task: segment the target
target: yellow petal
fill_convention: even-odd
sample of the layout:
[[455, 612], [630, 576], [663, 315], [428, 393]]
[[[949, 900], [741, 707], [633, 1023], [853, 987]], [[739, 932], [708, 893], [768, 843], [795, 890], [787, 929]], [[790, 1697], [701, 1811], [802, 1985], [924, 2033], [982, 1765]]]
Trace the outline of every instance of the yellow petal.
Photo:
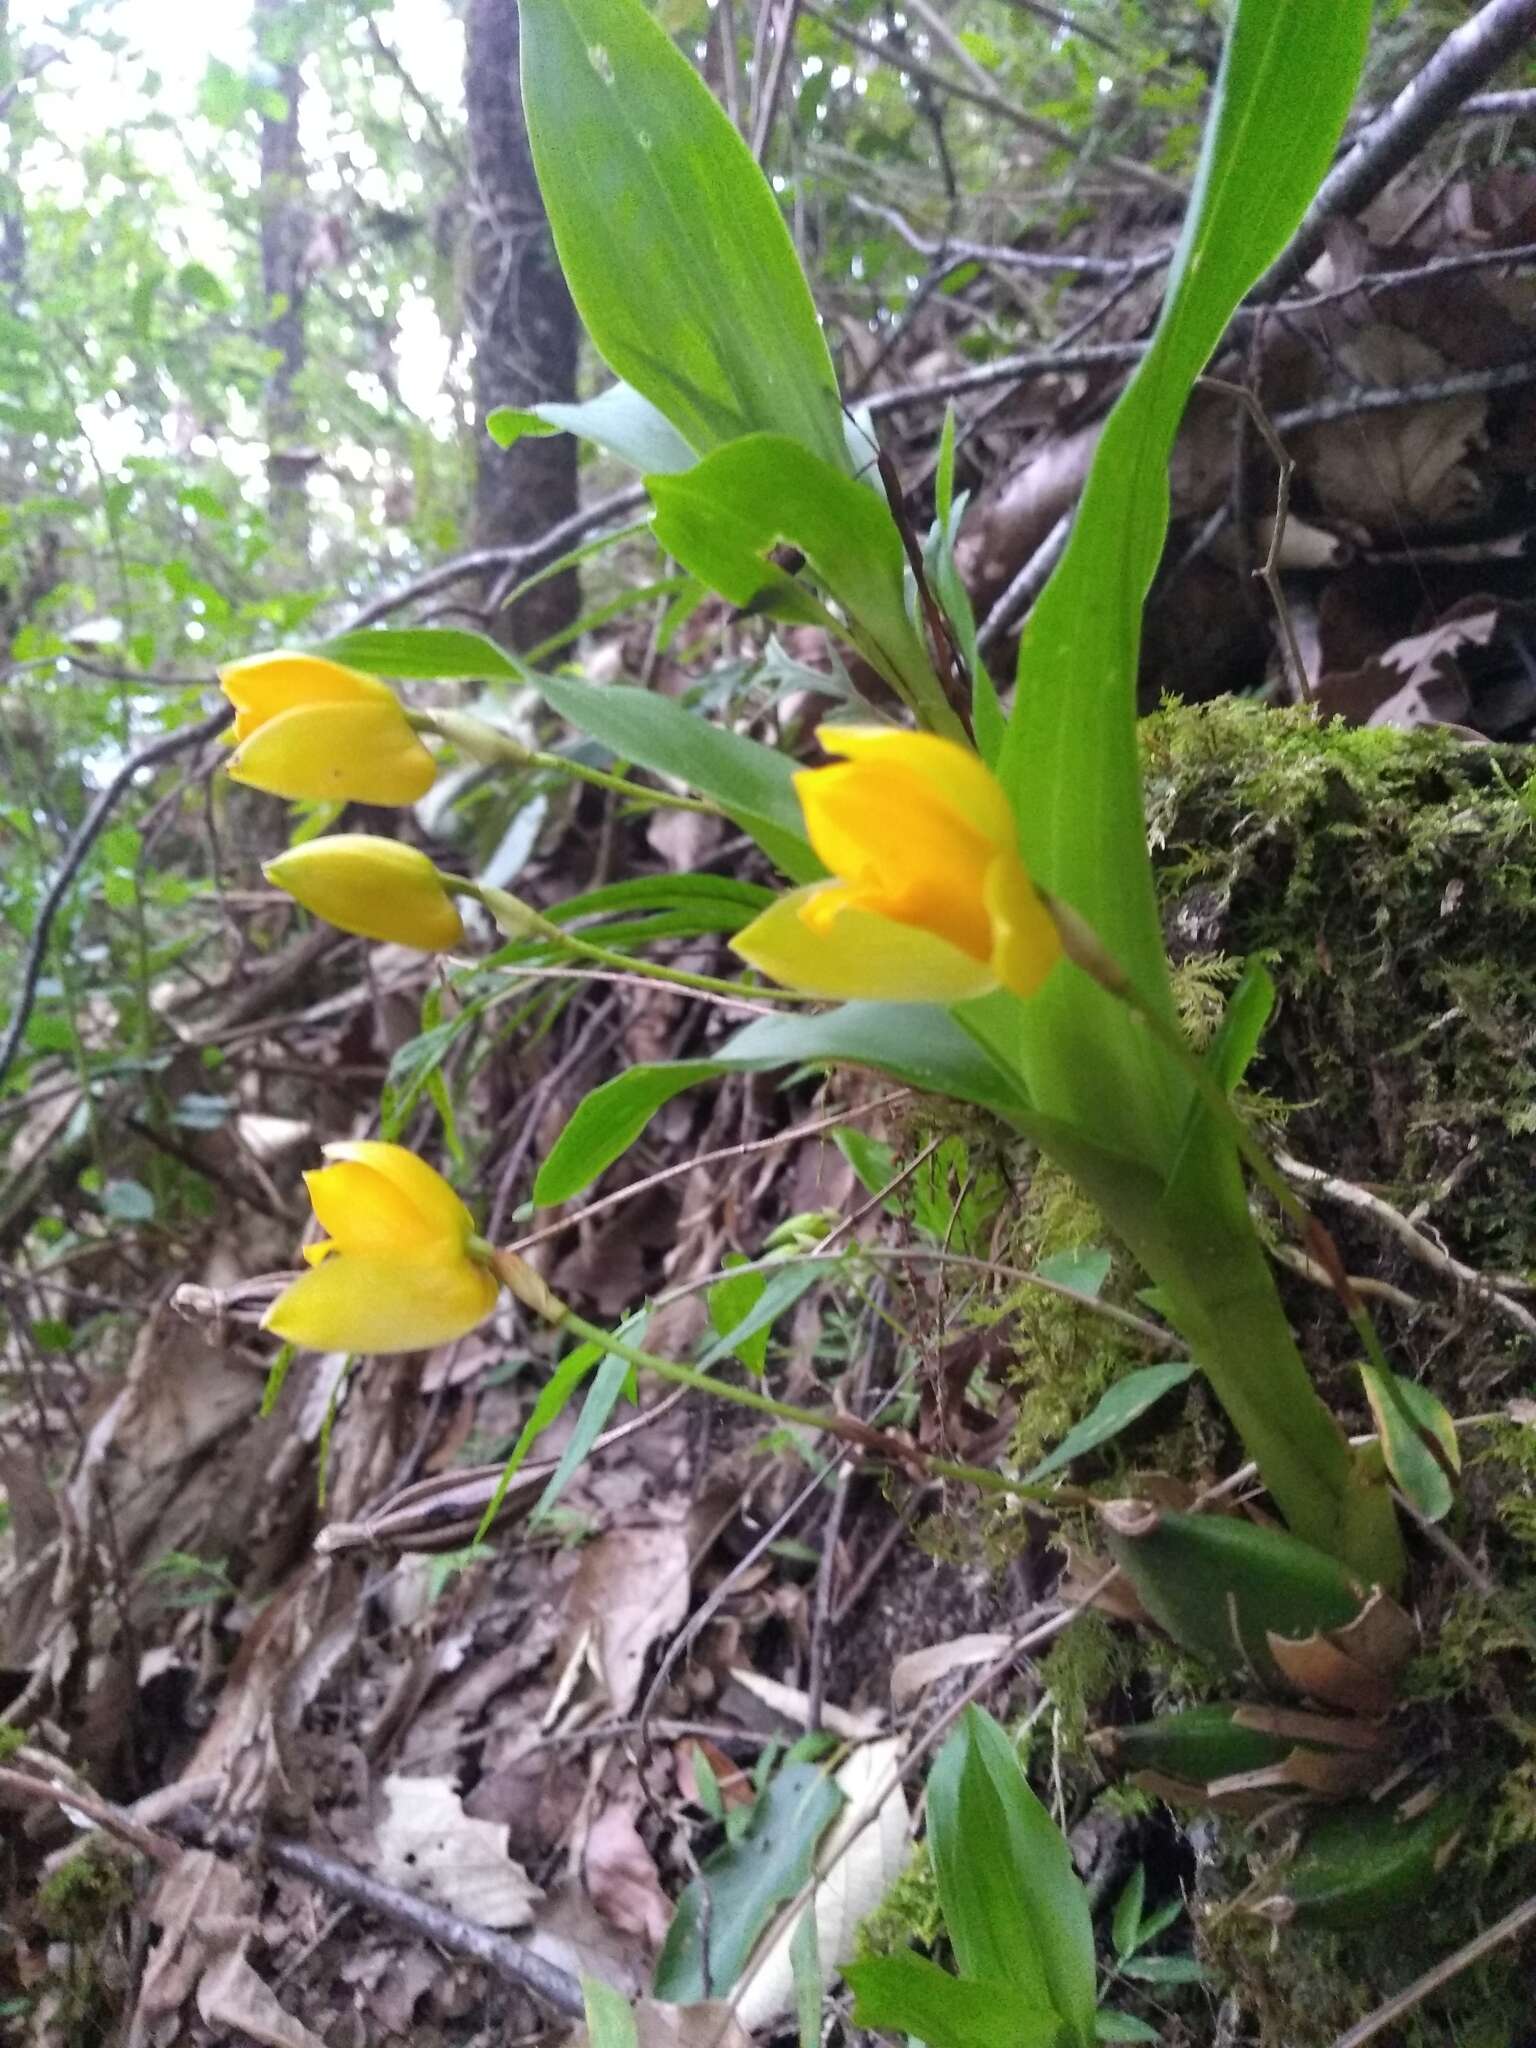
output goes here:
[[456, 948], [465, 938], [462, 920], [431, 860], [421, 850], [367, 834], [334, 834], [294, 847], [265, 866], [265, 876], [315, 915], [344, 930], [371, 939], [415, 947], [427, 952]]
[[880, 727], [826, 725], [818, 729], [817, 740], [828, 753], [856, 762], [900, 770], [926, 783], [934, 798], [942, 800], [955, 816], [998, 849], [1017, 847], [1017, 824], [1001, 784], [976, 753], [961, 744], [931, 734]]
[[217, 672], [220, 685], [238, 713], [237, 738], [244, 738], [260, 724], [299, 705], [332, 702], [393, 701], [392, 694], [384, 683], [366, 674], [323, 657], [285, 650], [241, 659], [224, 665]]
[[[327, 1238], [299, 1248], [306, 1265], [315, 1266], [320, 1264], [339, 1249], [335, 1243]], [[307, 1182], [311, 1176], [306, 1176]]]
[[489, 1271], [463, 1257], [410, 1260], [374, 1255], [344, 1255], [328, 1259], [293, 1282], [268, 1310], [262, 1325], [286, 1341], [317, 1351], [387, 1354], [426, 1349], [451, 1341], [475, 1328], [493, 1310], [500, 1289]]
[[898, 763], [852, 762], [799, 773], [794, 778], [811, 843], [822, 863], [852, 888], [863, 908], [905, 924], [922, 927], [984, 961], [990, 958], [992, 938], [983, 896], [984, 878], [998, 850], [957, 816], [929, 784]]
[[388, 1180], [421, 1216], [432, 1236], [462, 1247], [474, 1232], [474, 1219], [465, 1204], [441, 1175], [407, 1148], [379, 1140], [354, 1140], [329, 1143], [321, 1149], [328, 1160], [351, 1162], [368, 1167]]
[[303, 1175], [315, 1216], [338, 1254], [392, 1254], [409, 1257], [436, 1252], [444, 1255], [462, 1250], [462, 1239], [435, 1226], [395, 1183], [366, 1164], [342, 1161]]
[[232, 779], [291, 800], [352, 801], [393, 806], [413, 804], [430, 789], [437, 773], [435, 759], [410, 727], [398, 702], [386, 692], [382, 701], [304, 704], [263, 721], [238, 746], [225, 766]]
[[955, 1002], [986, 993], [998, 984], [992, 967], [925, 929], [897, 923], [859, 908], [841, 883], [814, 884], [780, 898], [732, 939], [731, 949], [770, 978], [809, 993], [837, 999]]
[[1059, 960], [1063, 950], [1058, 929], [1020, 861], [1011, 853], [998, 856], [986, 876], [985, 897], [993, 928], [993, 965], [999, 982], [1021, 998], [1033, 995]]

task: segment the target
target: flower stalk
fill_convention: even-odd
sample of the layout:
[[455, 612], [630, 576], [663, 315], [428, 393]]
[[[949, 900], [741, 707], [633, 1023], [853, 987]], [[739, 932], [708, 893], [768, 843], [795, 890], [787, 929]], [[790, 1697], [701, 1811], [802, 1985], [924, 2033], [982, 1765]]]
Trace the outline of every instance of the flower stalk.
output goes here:
[[562, 1301], [520, 1255], [501, 1249], [490, 1254], [489, 1268], [522, 1305], [551, 1325], [590, 1342], [665, 1381], [791, 1424], [830, 1434], [888, 1464], [926, 1478], [944, 1478], [967, 1483], [988, 1494], [1085, 1506], [1092, 1498], [1078, 1489], [1017, 1481], [995, 1471], [923, 1452], [906, 1438], [877, 1428], [839, 1411], [817, 1410], [781, 1401], [753, 1389], [722, 1380], [628, 1342], [583, 1318]]
[[513, 736], [472, 714], [450, 710], [408, 711], [405, 716], [414, 732], [443, 738], [483, 765], [524, 771], [532, 769], [551, 772], [600, 788], [639, 806], [671, 809], [711, 816], [724, 816], [720, 806], [709, 800], [642, 785], [561, 754], [529, 748]]

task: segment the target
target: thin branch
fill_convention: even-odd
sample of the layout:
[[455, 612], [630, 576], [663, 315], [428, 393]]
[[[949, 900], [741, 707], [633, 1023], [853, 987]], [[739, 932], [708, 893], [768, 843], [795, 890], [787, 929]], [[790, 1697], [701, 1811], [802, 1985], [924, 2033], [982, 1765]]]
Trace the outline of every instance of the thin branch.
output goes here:
[[1523, 89], [1475, 95], [1462, 103], [1451, 117], [1459, 121], [1480, 122], [1507, 119], [1529, 119], [1536, 115], [1536, 89]]
[[1536, 1335], [1536, 1315], [1501, 1289], [1500, 1276], [1486, 1276], [1448, 1253], [1414, 1225], [1402, 1213], [1369, 1190], [1278, 1152], [1275, 1160], [1287, 1177], [1313, 1189], [1318, 1195], [1369, 1216], [1396, 1237], [1416, 1260], [1436, 1273], [1448, 1277], [1478, 1296], [1528, 1335]]
[[1123, 58], [1125, 54], [1122, 47], [1105, 34], [1084, 24], [1070, 15], [1040, 0], [1010, 0], [1013, 6], [1055, 29], [1097, 45], [1113, 55]]
[[20, 1771], [0, 1767], [0, 1790], [33, 1802], [51, 1804], [73, 1814], [78, 1814], [164, 1867], [175, 1860], [180, 1852], [177, 1843], [141, 1825], [129, 1814], [82, 1789]]
[[764, 89], [755, 113], [751, 147], [754, 159], [761, 165], [765, 157], [777, 116], [793, 52], [796, 27], [803, 0], [781, 0], [774, 48]]
[[979, 652], [987, 653], [1012, 626], [1032, 607], [1065, 551], [1076, 510], [1076, 503], [1063, 512], [994, 603], [978, 629], [977, 644]]
[[1351, 283], [1301, 299], [1286, 300], [1282, 311], [1288, 316], [1305, 314], [1333, 304], [1342, 303], [1358, 295], [1370, 297], [1430, 282], [1450, 275], [1489, 268], [1524, 265], [1536, 262], [1536, 243], [1525, 243], [1499, 249], [1482, 249], [1437, 259], [1406, 269], [1364, 274]]
[[686, 1159], [584, 1205], [581, 1209], [516, 1240], [508, 1249], [519, 1254], [538, 1244], [657, 1187], [700, 1168], [733, 1162], [780, 1148], [910, 1100], [913, 1091], [902, 1088], [862, 1104], [846, 1106], [763, 1139], [738, 1143]]
[[1147, 350], [1143, 341], [1091, 345], [1054, 353], [1047, 351], [1005, 358], [964, 371], [875, 394], [868, 401], [869, 412], [878, 417], [913, 405], [930, 404], [1011, 381], [1018, 382], [1083, 369], [1128, 367], [1138, 362]]
[[0, 1050], [0, 1082], [4, 1081], [17, 1055], [36, 998], [53, 923], [88, 854], [137, 774], [207, 741], [229, 724], [231, 714], [227, 705], [196, 724], [162, 736], [126, 760], [98, 794], [66, 850], [65, 855], [40, 904], [23, 963], [17, 993]]
[[1399, 387], [1356, 387], [1339, 395], [1276, 415], [1272, 423], [1279, 433], [1357, 415], [1406, 408], [1462, 396], [1492, 393], [1536, 383], [1536, 359], [1495, 368], [1454, 374], [1434, 381]]
[[512, 569], [520, 575], [531, 573], [559, 556], [565, 550], [608, 521], [618, 519], [648, 503], [643, 486], [636, 483], [592, 502], [528, 543], [467, 551], [366, 603], [340, 630], [348, 632], [360, 630], [416, 601], [466, 579], [483, 577], [488, 571]]
[[1279, 564], [1289, 512], [1290, 490], [1295, 465], [1255, 392], [1245, 385], [1206, 375], [1199, 380], [1204, 388], [1223, 393], [1241, 405], [1276, 462], [1277, 492], [1272, 534], [1265, 561], [1252, 573], [1264, 582], [1280, 631], [1286, 662], [1290, 669], [1293, 686], [1303, 704], [1312, 705], [1313, 693], [1291, 614], [1280, 581]]
[[[1028, 114], [1001, 95], [955, 79], [902, 51], [888, 46], [850, 26], [831, 8], [820, 5], [817, 0], [801, 0], [802, 11], [820, 21], [837, 37], [883, 64], [892, 66], [937, 89], [978, 106], [1052, 148], [1065, 151], [1076, 157], [1082, 153], [1082, 140], [1056, 124]], [[1104, 160], [1118, 174], [1165, 197], [1184, 197], [1184, 188], [1176, 181], [1130, 158], [1113, 155]]]
[[447, 131], [439, 111], [408, 69], [399, 54], [381, 32], [373, 15], [369, 12], [365, 17], [368, 35], [377, 53], [420, 109], [445, 160], [461, 176], [464, 172], [464, 163], [456, 144]]
[[298, 1842], [245, 1825], [214, 1820], [191, 1808], [167, 1824], [178, 1834], [221, 1853], [254, 1853], [268, 1864], [312, 1881], [325, 1891], [413, 1931], [449, 1951], [479, 1961], [497, 1978], [535, 1995], [558, 2014], [580, 2018], [585, 2009], [578, 1980], [520, 1943], [375, 1878], [357, 1867]]
[[926, 240], [895, 208], [848, 193], [848, 202], [858, 212], [885, 220], [915, 252], [930, 258], [941, 257], [947, 262], [973, 261], [1003, 267], [1087, 276], [1118, 277], [1144, 274], [1167, 264], [1172, 250], [1165, 245], [1136, 257], [1112, 258], [1062, 251], [1047, 252], [952, 239], [941, 242]]
[[1360, 2048], [1459, 1975], [1536, 1922], [1536, 1896], [1531, 1897], [1438, 1964], [1337, 2038], [1332, 2048]]
[[1329, 222], [1358, 214], [1418, 155], [1434, 132], [1506, 62], [1520, 52], [1536, 29], [1536, 0], [1489, 0], [1471, 20], [1452, 33], [1386, 110], [1324, 180], [1290, 244], [1250, 294], [1250, 301], [1273, 301], [1304, 275], [1323, 247]]

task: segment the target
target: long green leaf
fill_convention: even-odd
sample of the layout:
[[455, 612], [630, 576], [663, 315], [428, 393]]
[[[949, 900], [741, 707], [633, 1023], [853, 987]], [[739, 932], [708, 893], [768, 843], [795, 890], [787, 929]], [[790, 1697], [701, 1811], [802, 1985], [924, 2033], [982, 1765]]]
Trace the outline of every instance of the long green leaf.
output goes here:
[[645, 690], [528, 672], [522, 678], [570, 723], [605, 744], [619, 757], [686, 782], [692, 789], [719, 802], [795, 882], [818, 879], [825, 872], [808, 847], [790, 760], [768, 747], [718, 726], [673, 700]]
[[825, 872], [808, 848], [790, 760], [769, 747], [721, 728], [670, 699], [629, 686], [603, 685], [531, 671], [484, 636], [458, 629], [368, 629], [326, 642], [318, 652], [390, 680], [485, 680], [522, 684], [537, 690], [560, 715], [625, 760], [674, 777], [721, 804], [795, 882], [814, 880]]
[[633, 2011], [623, 1994], [601, 1978], [585, 1974], [580, 1978], [590, 2048], [639, 2048], [639, 2034]]
[[855, 1001], [821, 1013], [796, 1012], [757, 1019], [734, 1035], [715, 1058], [727, 1070], [759, 1070], [787, 1064], [840, 1062], [874, 1067], [922, 1090], [977, 1104], [1017, 1123], [1029, 1108], [1020, 1090], [948, 1011], [931, 1005]]
[[[1293, 232], [1331, 157], [1353, 97], [1366, 42], [1370, 0], [1239, 0], [1228, 39], [1189, 209], [1153, 342], [1105, 426], [1068, 547], [1031, 615], [1020, 649], [1016, 705], [998, 765], [1020, 814], [1022, 851], [1037, 879], [1083, 914], [1149, 1001], [1169, 1011], [1166, 968], [1146, 846], [1134, 722], [1141, 607], [1160, 555], [1168, 518], [1167, 461], [1189, 392], [1238, 302]], [[1078, 976], [1056, 975], [1030, 1006], [1023, 1036], [1031, 1091], [1041, 1108], [1123, 1143], [1128, 1101], [1141, 1127], [1138, 1149], [1160, 1147], [1167, 1162], [1187, 1096], [1113, 1000]]]
[[1135, 1370], [1109, 1388], [1090, 1414], [1068, 1432], [1059, 1445], [1024, 1476], [1027, 1483], [1038, 1481], [1092, 1450], [1102, 1447], [1140, 1418], [1166, 1394], [1187, 1381], [1197, 1369], [1192, 1362], [1155, 1365]]
[[1024, 2003], [1053, 2010], [1078, 2048], [1092, 2041], [1095, 2009], [1095, 1952], [1090, 1910], [1065, 1839], [1030, 1788], [1011, 1742], [992, 1717], [972, 1706], [940, 1753], [928, 1780], [928, 1836], [947, 1930], [962, 1977], [1011, 1983]]
[[762, 1018], [741, 1029], [712, 1059], [630, 1067], [586, 1096], [573, 1113], [536, 1177], [533, 1200], [542, 1205], [570, 1199], [628, 1150], [660, 1108], [678, 1094], [704, 1080], [730, 1072], [767, 1070], [779, 1066], [840, 1063], [875, 1067], [918, 1088], [982, 1106], [1018, 1121], [1027, 1108], [1005, 1077], [947, 1012], [934, 1006], [859, 1003], [816, 1014], [795, 1013]]
[[440, 628], [385, 629], [380, 627], [342, 635], [320, 645], [315, 651], [375, 676], [392, 680], [458, 680], [520, 682], [525, 679], [522, 667], [485, 636], [468, 631]]
[[532, 1200], [542, 1206], [566, 1201], [589, 1185], [635, 1142], [653, 1117], [674, 1096], [722, 1071], [715, 1061], [696, 1061], [632, 1066], [588, 1094], [571, 1115], [535, 1178]]
[[637, 0], [522, 0], [522, 91], [533, 157], [563, 269], [591, 340], [614, 371], [654, 404], [699, 454], [758, 429], [786, 433], [839, 469], [848, 466], [835, 377], [811, 298], [773, 193], [738, 133], [696, 73]]

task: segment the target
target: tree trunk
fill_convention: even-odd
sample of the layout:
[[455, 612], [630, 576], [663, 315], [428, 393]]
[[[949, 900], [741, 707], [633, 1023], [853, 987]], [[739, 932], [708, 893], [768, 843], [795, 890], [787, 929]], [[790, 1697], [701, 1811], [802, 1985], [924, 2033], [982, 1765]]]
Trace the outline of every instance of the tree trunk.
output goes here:
[[[467, 313], [474, 344], [476, 440], [475, 545], [490, 547], [527, 542], [577, 510], [576, 446], [571, 435], [523, 439], [506, 450], [496, 448], [484, 431], [485, 415], [495, 407], [574, 398], [579, 326], [556, 261], [531, 158], [519, 87], [519, 25], [516, 0], [469, 0], [466, 19], [466, 104], [470, 150], [470, 274]], [[572, 622], [578, 614], [579, 588], [574, 570], [543, 583], [510, 611], [500, 612], [488, 628], [505, 646], [528, 649]]]
[[261, 120], [259, 213], [264, 313], [264, 339], [277, 358], [268, 381], [265, 401], [269, 516], [282, 568], [302, 581], [307, 575], [310, 539], [307, 476], [315, 455], [304, 447], [304, 406], [299, 386], [306, 359], [304, 311], [305, 277], [304, 258], [309, 232], [304, 171], [299, 138], [300, 77], [297, 15], [289, 0], [255, 0], [254, 21], [257, 47], [274, 68], [273, 88], [283, 102], [282, 114], [264, 113]]

